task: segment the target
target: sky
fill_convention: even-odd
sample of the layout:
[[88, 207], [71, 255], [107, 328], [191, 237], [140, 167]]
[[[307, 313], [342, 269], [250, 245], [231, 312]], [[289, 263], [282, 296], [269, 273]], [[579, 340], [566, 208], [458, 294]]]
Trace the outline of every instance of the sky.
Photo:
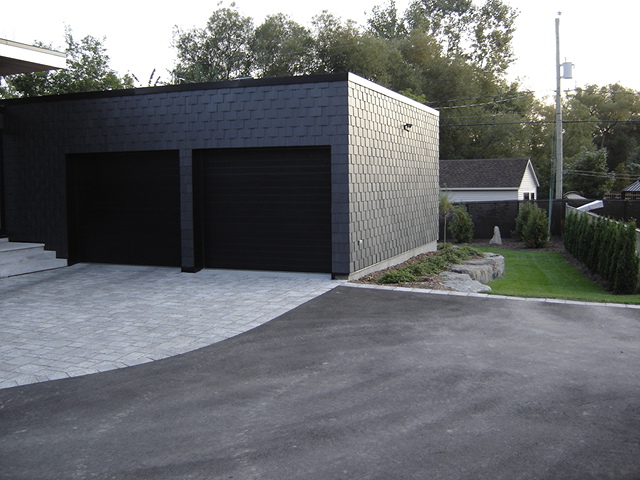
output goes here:
[[[634, 58], [637, 21], [640, 16], [640, 3], [627, 0], [611, 0], [597, 3], [593, 0], [502, 0], [520, 13], [516, 25], [513, 46], [517, 62], [510, 68], [508, 79], [520, 81], [523, 87], [535, 91], [540, 98], [552, 97], [556, 88], [556, 44], [555, 21], [560, 11], [560, 45], [561, 60], [574, 64], [573, 79], [561, 81], [563, 90], [591, 84], [603, 86], [618, 82], [624, 87], [640, 91], [640, 63]], [[213, 11], [221, 6], [231, 6], [229, 1], [221, 3], [198, 0], [184, 0], [162, 7], [160, 2], [144, 0], [114, 0], [96, 5], [85, 0], [33, 0], [29, 2], [9, 2], [3, 6], [0, 18], [0, 38], [30, 44], [37, 40], [63, 50], [65, 26], [69, 26], [78, 40], [88, 34], [101, 39], [105, 37], [104, 45], [111, 60], [110, 66], [121, 75], [131, 71], [145, 85], [153, 69], [164, 80], [170, 80], [167, 71], [174, 67], [175, 53], [171, 45], [175, 25], [184, 30], [197, 26], [202, 28]], [[302, 25], [310, 26], [311, 18], [325, 10], [337, 16], [363, 24], [374, 6], [386, 4], [386, 0], [324, 0], [318, 3], [287, 0], [236, 0], [236, 6], [241, 14], [252, 17], [257, 26], [268, 14], [285, 13]], [[403, 11], [410, 0], [396, 0], [397, 9]]]

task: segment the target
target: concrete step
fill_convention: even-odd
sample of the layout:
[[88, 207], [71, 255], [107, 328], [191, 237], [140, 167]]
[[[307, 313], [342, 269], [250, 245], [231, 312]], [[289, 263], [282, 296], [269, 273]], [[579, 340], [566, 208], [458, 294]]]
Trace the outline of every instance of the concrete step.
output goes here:
[[0, 278], [53, 269], [67, 266], [67, 259], [56, 259], [56, 252], [44, 250], [44, 244], [34, 243], [11, 242], [6, 239], [0, 239]]

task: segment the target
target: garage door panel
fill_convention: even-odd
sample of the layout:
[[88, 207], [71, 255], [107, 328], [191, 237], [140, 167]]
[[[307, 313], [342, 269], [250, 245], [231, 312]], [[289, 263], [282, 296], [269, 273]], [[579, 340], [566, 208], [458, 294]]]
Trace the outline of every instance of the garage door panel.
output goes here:
[[212, 150], [199, 152], [202, 163], [204, 261], [205, 267], [324, 272], [331, 272], [331, 195], [330, 150], [326, 148], [243, 149]]
[[180, 242], [179, 165], [177, 152], [128, 152], [75, 155], [69, 157], [71, 192], [70, 234], [74, 259], [81, 262], [147, 265], [180, 266], [181, 260]]

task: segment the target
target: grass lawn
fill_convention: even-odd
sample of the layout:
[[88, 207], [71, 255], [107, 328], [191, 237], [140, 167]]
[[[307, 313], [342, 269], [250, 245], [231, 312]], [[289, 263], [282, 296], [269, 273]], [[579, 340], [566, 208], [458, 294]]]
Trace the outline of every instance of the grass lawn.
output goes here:
[[505, 272], [504, 276], [490, 283], [493, 294], [516, 296], [555, 298], [600, 302], [640, 304], [640, 295], [613, 295], [591, 281], [583, 275], [558, 252], [527, 250], [515, 250], [481, 247], [480, 251], [496, 253], [505, 257]]

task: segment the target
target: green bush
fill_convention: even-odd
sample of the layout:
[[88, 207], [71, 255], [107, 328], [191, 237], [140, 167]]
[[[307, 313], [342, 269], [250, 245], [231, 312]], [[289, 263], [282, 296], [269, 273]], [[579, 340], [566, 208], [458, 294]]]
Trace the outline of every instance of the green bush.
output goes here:
[[577, 216], [576, 212], [570, 211], [566, 217], [563, 232], [563, 244], [567, 252], [573, 252], [573, 241], [575, 236], [574, 233], [575, 220]]
[[620, 238], [620, 249], [617, 258], [615, 273], [613, 277], [613, 292], [617, 294], [634, 294], [638, 289], [638, 278], [640, 266], [640, 259], [635, 252], [636, 238], [636, 226], [635, 221], [625, 225], [619, 230], [618, 234]]
[[401, 269], [386, 271], [378, 281], [380, 283], [388, 284], [399, 283], [409, 283], [418, 281], [418, 277], [406, 268]]
[[524, 227], [532, 210], [537, 207], [532, 203], [528, 202], [519, 203], [519, 208], [518, 213], [516, 217], [515, 224], [515, 230], [513, 233], [514, 236], [521, 241], [524, 241], [523, 233]]
[[585, 214], [581, 215], [571, 212], [566, 219], [564, 234], [564, 245], [568, 252], [576, 258], [584, 262], [591, 271], [598, 274], [607, 281], [615, 294], [634, 294], [638, 289], [638, 276], [640, 272], [640, 259], [635, 251], [636, 245], [635, 221], [627, 224], [600, 217], [591, 219]]
[[604, 278], [608, 278], [608, 272], [610, 271], [611, 259], [615, 246], [614, 242], [615, 238], [614, 236], [615, 232], [615, 224], [606, 218], [600, 227], [603, 240], [602, 247], [599, 253], [598, 261], [595, 272]]
[[460, 263], [474, 256], [483, 257], [484, 255], [481, 251], [469, 246], [456, 246], [447, 243], [438, 245], [438, 250], [435, 255], [422, 258], [421, 260], [412, 262], [402, 267], [385, 272], [377, 281], [379, 283], [389, 284], [400, 283], [411, 283], [420, 281], [420, 278], [425, 276], [436, 275], [447, 269], [447, 265]]
[[590, 233], [592, 240], [587, 258], [585, 262], [587, 266], [591, 271], [595, 271], [597, 267], [600, 253], [604, 245], [604, 232], [602, 226], [603, 218], [598, 217], [591, 222], [591, 229]]
[[456, 246], [449, 244], [439, 244], [438, 247], [437, 258], [441, 259], [446, 263], [455, 264], [460, 263], [474, 256], [483, 257], [484, 255], [481, 251], [467, 245], [463, 246]]
[[473, 239], [474, 231], [474, 226], [471, 217], [464, 207], [460, 205], [454, 208], [453, 213], [453, 217], [450, 224], [449, 229], [457, 243], [467, 243]]
[[435, 256], [431, 257], [427, 257], [418, 262], [412, 266], [412, 271], [417, 275], [424, 276], [437, 274], [445, 270], [447, 262], [443, 258], [439, 256]]
[[542, 248], [547, 246], [549, 241], [548, 228], [548, 221], [546, 212], [534, 205], [533, 205], [528, 214], [525, 222], [522, 228], [522, 239], [526, 246], [533, 248]]

